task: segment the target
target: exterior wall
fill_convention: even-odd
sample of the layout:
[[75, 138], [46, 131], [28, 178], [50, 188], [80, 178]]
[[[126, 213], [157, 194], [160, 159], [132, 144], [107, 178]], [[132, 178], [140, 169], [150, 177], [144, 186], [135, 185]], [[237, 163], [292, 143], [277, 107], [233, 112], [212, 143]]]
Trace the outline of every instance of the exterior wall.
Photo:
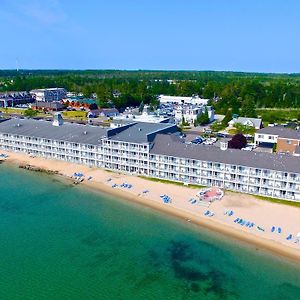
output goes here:
[[151, 154], [149, 164], [149, 176], [167, 180], [175, 181], [192, 184], [210, 186], [218, 186], [225, 189], [277, 198], [286, 199], [296, 201], [300, 201], [300, 174], [289, 173], [263, 169], [252, 168], [243, 166], [224, 164], [219, 163], [172, 157], [161, 155], [157, 155]]
[[277, 147], [276, 151], [279, 152], [285, 152], [293, 154], [295, 152], [296, 148], [299, 144], [300, 142], [299, 140], [283, 138], [278, 137], [277, 143]]
[[128, 143], [107, 138], [101, 140], [98, 145], [92, 145], [75, 143], [59, 140], [53, 140], [0, 133], [0, 149], [37, 155], [42, 157], [62, 160], [122, 172], [152, 177], [191, 184], [210, 186], [218, 186], [225, 189], [242, 192], [295, 201], [300, 201], [300, 174], [263, 169], [254, 168], [243, 166], [219, 163], [161, 155], [151, 154], [149, 144]]
[[36, 101], [42, 101], [46, 102], [59, 101], [65, 98], [67, 94], [65, 89], [63, 88], [59, 88], [55, 89], [50, 89], [38, 90], [34, 90], [30, 92], [35, 97]]
[[278, 137], [278, 135], [274, 135], [261, 133], [255, 133], [255, 141], [254, 139], [255, 144], [264, 143], [270, 143], [274, 144], [277, 143]]

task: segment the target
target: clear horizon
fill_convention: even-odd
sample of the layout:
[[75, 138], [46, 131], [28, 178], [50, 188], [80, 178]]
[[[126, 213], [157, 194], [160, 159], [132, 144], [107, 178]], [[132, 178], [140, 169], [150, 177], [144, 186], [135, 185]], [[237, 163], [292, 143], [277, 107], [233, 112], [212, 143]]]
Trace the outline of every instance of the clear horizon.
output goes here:
[[60, 0], [3, 0], [0, 13], [3, 26], [2, 40], [8, 41], [0, 50], [0, 69], [93, 70], [149, 70], [172, 71], [214, 71], [272, 73], [300, 73], [300, 62], [298, 55], [300, 48], [300, 40], [298, 32], [300, 25], [300, 2], [295, 0], [277, 1], [270, 0], [245, 2], [237, 1], [214, 0], [210, 2], [191, 0], [188, 5], [184, 1], [176, 0], [156, 1], [116, 0], [111, 2], [91, 0], [88, 5], [82, 1]]

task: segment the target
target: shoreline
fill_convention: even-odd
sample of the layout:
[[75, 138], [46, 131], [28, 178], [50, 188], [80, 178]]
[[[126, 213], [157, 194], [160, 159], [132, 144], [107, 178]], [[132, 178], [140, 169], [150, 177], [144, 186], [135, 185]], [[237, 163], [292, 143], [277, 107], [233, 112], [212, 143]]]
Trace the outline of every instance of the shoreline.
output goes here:
[[[205, 207], [197, 207], [197, 211], [192, 211], [195, 207], [189, 206], [179, 198], [188, 196], [187, 193], [191, 194], [195, 194], [195, 188], [176, 186], [176, 192], [174, 199], [175, 203], [165, 204], [159, 198], [159, 190], [166, 191], [168, 195], [175, 189], [172, 184], [153, 182], [135, 176], [111, 172], [96, 168], [91, 168], [81, 165], [37, 157], [33, 158], [25, 154], [9, 152], [4, 152], [10, 156], [6, 159], [6, 163], [16, 166], [27, 164], [34, 167], [36, 172], [43, 172], [49, 175], [54, 175], [73, 182], [75, 181], [69, 176], [76, 170], [84, 170], [84, 174], [88, 174], [94, 178], [90, 181], [86, 180], [80, 183], [85, 188], [108, 195], [127, 201], [134, 202], [152, 209], [192, 223], [223, 235], [245, 243], [252, 247], [267, 251], [280, 257], [300, 264], [300, 244], [296, 245], [289, 245], [284, 241], [275, 240], [269, 233], [264, 236], [263, 233], [255, 231], [250, 232], [241, 227], [235, 228], [239, 225], [229, 223], [225, 217], [218, 213], [218, 219], [204, 217], [203, 212], [208, 209]], [[143, 186], [151, 186], [158, 191], [145, 195], [134, 190], [126, 190], [118, 188], [113, 188], [107, 183], [107, 178], [112, 178], [112, 182], [129, 181], [135, 181], [136, 185]], [[282, 208], [283, 204], [268, 203], [265, 206], [289, 210], [300, 219], [300, 208]], [[241, 213], [245, 211], [250, 214], [254, 206], [249, 205], [249, 207], [241, 207]], [[216, 210], [225, 209], [219, 205], [223, 200], [220, 203], [212, 204], [210, 209]], [[246, 198], [251, 200], [252, 196], [242, 194], [240, 195], [235, 195], [236, 199]], [[234, 198], [234, 195], [229, 192], [225, 191], [227, 199]], [[300, 230], [300, 220], [299, 225], [298, 229]]]

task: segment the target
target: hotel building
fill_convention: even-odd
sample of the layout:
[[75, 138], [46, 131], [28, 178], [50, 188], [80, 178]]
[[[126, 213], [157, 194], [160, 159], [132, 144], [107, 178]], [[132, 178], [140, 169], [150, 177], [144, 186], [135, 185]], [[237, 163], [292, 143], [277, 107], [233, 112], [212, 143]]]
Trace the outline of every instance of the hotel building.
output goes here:
[[218, 186], [225, 189], [295, 201], [300, 201], [300, 159], [294, 156], [227, 149], [226, 144], [221, 148], [215, 146], [186, 144], [180, 136], [176, 126], [172, 124], [133, 122], [117, 128], [103, 128], [95, 126], [67, 123], [63, 124], [61, 116], [57, 114], [53, 123], [48, 121], [25, 119], [10, 119], [0, 123], [0, 149], [12, 151], [28, 153], [47, 158], [57, 159], [115, 171], [157, 178], [202, 186]]
[[36, 101], [50, 102], [55, 101], [59, 101], [67, 97], [67, 91], [63, 88], [48, 88], [46, 89], [39, 89], [31, 90], [30, 93]]

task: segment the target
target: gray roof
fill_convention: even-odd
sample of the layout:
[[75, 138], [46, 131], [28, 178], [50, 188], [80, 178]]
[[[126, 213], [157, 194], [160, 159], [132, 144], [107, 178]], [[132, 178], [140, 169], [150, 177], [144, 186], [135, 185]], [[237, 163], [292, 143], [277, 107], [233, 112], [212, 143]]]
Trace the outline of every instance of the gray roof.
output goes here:
[[61, 140], [77, 143], [83, 143], [95, 145], [98, 145], [101, 138], [106, 137], [115, 140], [136, 143], [144, 143], [152, 141], [157, 133], [173, 132], [177, 131], [177, 127], [173, 124], [155, 123], [133, 122], [130, 124], [125, 124], [121, 127], [112, 129], [110, 128], [104, 128], [97, 126], [85, 125], [65, 122], [62, 126], [53, 126], [51, 121], [27, 119], [21, 119], [15, 118], [0, 123], [0, 132], [3, 133], [15, 134], [48, 139]]
[[121, 141], [136, 143], [146, 143], [152, 141], [157, 133], [169, 133], [177, 131], [177, 126], [173, 124], [157, 123], [136, 122], [131, 125], [132, 124], [128, 124], [129, 126], [127, 129], [120, 132], [112, 136], [111, 135], [111, 139]]
[[39, 120], [40, 121], [29, 119], [11, 119], [0, 123], [0, 132], [2, 133], [17, 134], [26, 136], [42, 138], [49, 139], [62, 140], [77, 143], [83, 143], [95, 145], [99, 145], [99, 139], [107, 135], [108, 130], [97, 126], [84, 125], [73, 123], [65, 123], [61, 126], [56, 127], [51, 124], [53, 123], [49, 121]]
[[165, 135], [158, 134], [154, 140], [154, 144], [150, 152], [154, 154], [166, 155], [205, 161], [215, 162], [245, 166], [256, 168], [276, 170], [279, 171], [300, 173], [300, 161], [299, 157], [296, 157], [285, 154], [275, 154], [261, 152], [245, 151], [233, 149], [222, 150], [218, 147], [207, 145], [201, 145], [186, 144], [179, 138], [174, 135], [170, 135], [164, 134]]
[[279, 137], [291, 139], [300, 139], [300, 131], [284, 127], [280, 126], [269, 126], [271, 127], [266, 127], [259, 130], [255, 133], [260, 133], [274, 135], [278, 135]]
[[260, 128], [262, 123], [262, 119], [256, 118], [239, 117], [237, 118], [232, 119], [232, 121], [236, 122], [234, 123], [239, 123], [243, 124], [247, 122], [248, 121], [249, 121], [253, 124], [255, 128]]

